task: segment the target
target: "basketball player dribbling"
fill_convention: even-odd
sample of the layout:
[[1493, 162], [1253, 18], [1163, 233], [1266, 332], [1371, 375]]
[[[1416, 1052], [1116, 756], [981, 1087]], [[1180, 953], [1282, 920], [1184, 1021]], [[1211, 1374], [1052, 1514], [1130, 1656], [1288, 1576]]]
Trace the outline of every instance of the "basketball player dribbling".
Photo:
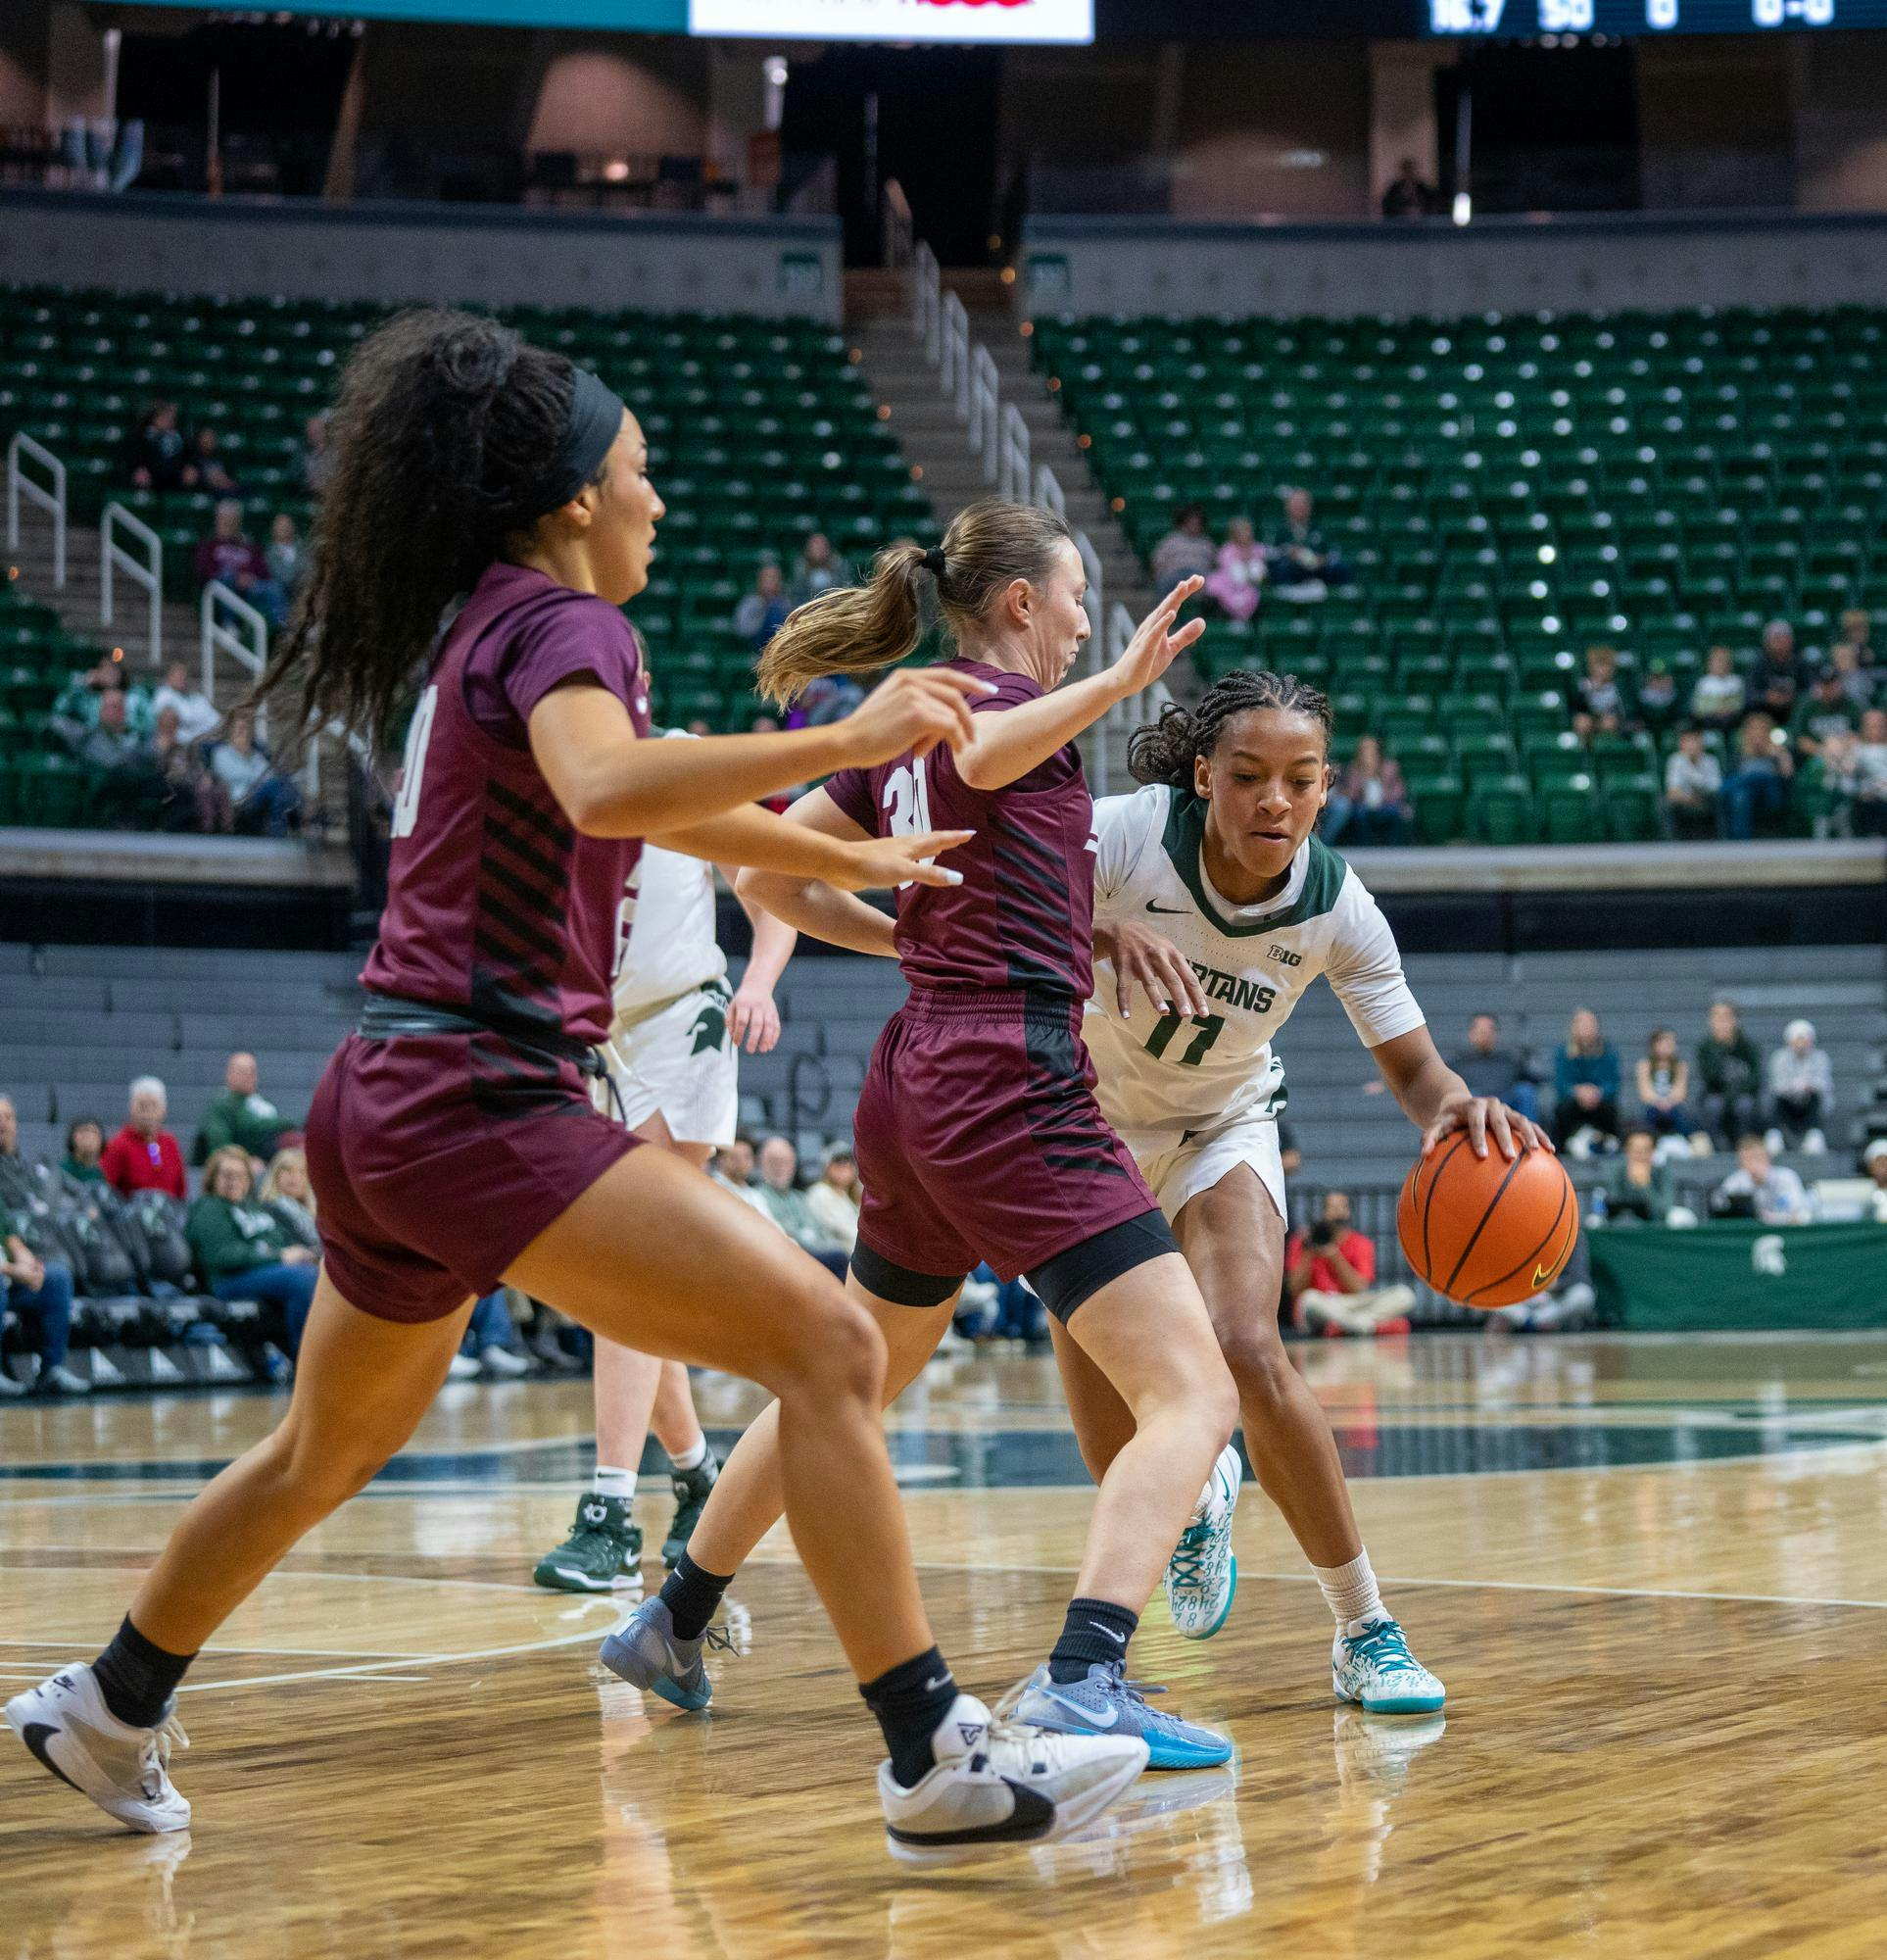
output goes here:
[[[989, 501], [960, 513], [938, 550], [895, 546], [880, 556], [868, 586], [833, 591], [800, 608], [768, 645], [758, 668], [761, 691], [785, 702], [820, 673], [872, 670], [908, 656], [919, 636], [921, 581], [932, 578], [959, 653], [941, 670], [992, 683], [993, 694], [971, 703], [977, 737], [958, 749], [844, 770], [795, 805], [789, 820], [838, 842], [927, 831], [935, 814], [975, 832], [953, 858], [965, 881], [943, 895], [915, 882], [898, 890], [896, 923], [861, 905], [834, 919], [839, 894], [789, 873], [741, 885], [803, 930], [900, 958], [911, 995], [878, 1040], [853, 1123], [864, 1199], [847, 1286], [887, 1336], [890, 1396], [902, 1391], [938, 1344], [966, 1274], [985, 1258], [1004, 1280], [1026, 1273], [1064, 1333], [1133, 1410], [1132, 1433], [1102, 1478], [1075, 1594], [1050, 1656], [1019, 1691], [1018, 1718], [1072, 1735], [1142, 1735], [1154, 1768], [1205, 1767], [1230, 1757], [1227, 1739], [1152, 1708], [1125, 1674], [1128, 1642], [1235, 1417], [1234, 1393], [1197, 1289], [1151, 1192], [1097, 1109], [1079, 1021], [1091, 985], [1092, 807], [1073, 739], [1116, 705], [1149, 687], [1202, 629], [1172, 622], [1200, 581], [1185, 581], [1149, 615], [1113, 668], [1060, 687], [1089, 632], [1082, 560], [1063, 521], [1041, 509]], [[602, 1649], [605, 1665], [686, 1707], [708, 1701], [700, 1644], [721, 1592], [782, 1510], [780, 1409], [759, 1416], [731, 1454], [674, 1575]]]
[[[637, 420], [599, 379], [473, 316], [418, 312], [383, 326], [351, 359], [333, 418], [334, 470], [316, 520], [310, 576], [261, 690], [299, 689], [304, 728], [335, 718], [376, 734], [421, 677], [394, 819], [388, 896], [361, 1025], [328, 1064], [306, 1126], [324, 1257], [287, 1416], [191, 1503], [98, 1660], [73, 1663], [7, 1703], [6, 1719], [42, 1765], [133, 1830], [182, 1830], [191, 1809], [168, 1777], [177, 1686], [200, 1648], [305, 1534], [367, 1483], [409, 1437], [444, 1378], [475, 1298], [505, 1280], [635, 1349], [735, 1371], [774, 1392], [783, 1485], [800, 1554], [887, 1740], [878, 1788], [893, 1849], [1038, 1838], [1091, 1818], [1146, 1764], [1137, 1737], [1066, 1738], [1000, 1722], [956, 1687], [927, 1625], [881, 1428], [885, 1348], [865, 1310], [780, 1232], [667, 1151], [647, 1148], [588, 1101], [621, 950], [620, 907], [646, 835], [693, 855], [824, 878], [841, 887], [955, 884], [957, 873], [923, 861], [964, 841], [957, 833], [843, 842], [770, 816], [754, 800], [826, 772], [978, 740], [966, 704], [989, 688], [963, 671], [898, 674], [843, 723], [781, 735], [651, 742], [640, 647], [618, 608], [645, 585], [660, 503]], [[441, 613], [471, 595], [441, 641]]]

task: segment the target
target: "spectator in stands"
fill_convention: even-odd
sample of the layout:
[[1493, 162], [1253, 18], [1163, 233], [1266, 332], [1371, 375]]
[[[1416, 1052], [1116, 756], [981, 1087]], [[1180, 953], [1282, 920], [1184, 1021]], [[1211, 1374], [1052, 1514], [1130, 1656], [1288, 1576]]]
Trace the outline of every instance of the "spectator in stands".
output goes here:
[[182, 738], [176, 709], [168, 706], [159, 712], [157, 730], [148, 747], [155, 786], [157, 822], [167, 832], [216, 833], [229, 830], [233, 822], [228, 798], [205, 765], [200, 750]]
[[235, 1052], [226, 1059], [224, 1092], [206, 1107], [193, 1152], [193, 1161], [202, 1165], [218, 1150], [233, 1147], [241, 1149], [258, 1168], [275, 1157], [287, 1136], [301, 1126], [283, 1116], [275, 1104], [260, 1092], [258, 1060], [250, 1052]]
[[1667, 760], [1665, 774], [1665, 808], [1671, 835], [1680, 840], [1697, 840], [1716, 836], [1719, 830], [1722, 772], [1718, 759], [1706, 750], [1702, 729], [1692, 724], [1680, 731], [1676, 747]]
[[1183, 505], [1175, 514], [1173, 528], [1155, 545], [1150, 562], [1155, 590], [1163, 596], [1184, 579], [1193, 575], [1208, 576], [1214, 568], [1217, 552], [1205, 528], [1204, 510], [1196, 504]]
[[1370, 1239], [1352, 1227], [1350, 1197], [1340, 1190], [1325, 1192], [1316, 1224], [1292, 1235], [1285, 1252], [1285, 1287], [1296, 1323], [1309, 1331], [1361, 1336], [1408, 1333], [1415, 1293], [1405, 1285], [1378, 1287], [1376, 1251]]
[[101, 1160], [105, 1146], [104, 1126], [96, 1117], [84, 1116], [75, 1120], [69, 1126], [65, 1154], [60, 1167], [61, 1175], [69, 1189], [80, 1190], [90, 1187], [104, 1187], [107, 1183]]
[[[1826, 670], [1837, 676], [1847, 697], [1859, 714], [1873, 705], [1880, 676], [1874, 668], [1863, 663], [1863, 650], [1844, 639], [1836, 641], [1828, 651]], [[1871, 656], [1872, 648], [1867, 648], [1866, 653]]]
[[1568, 1040], [1555, 1056], [1556, 1141], [1574, 1156], [1588, 1156], [1594, 1147], [1616, 1147], [1620, 1125], [1618, 1108], [1621, 1087], [1619, 1056], [1603, 1037], [1598, 1016], [1590, 1008], [1578, 1008], [1571, 1018]]
[[788, 727], [824, 726], [845, 718], [863, 704], [866, 689], [857, 681], [847, 674], [818, 675], [803, 688], [794, 701], [787, 719]]
[[752, 590], [741, 600], [735, 611], [733, 624], [755, 654], [762, 650], [789, 615], [792, 608], [785, 591], [785, 583], [779, 564], [767, 558], [758, 565]]
[[1669, 1172], [1657, 1158], [1657, 1139], [1650, 1128], [1638, 1124], [1624, 1134], [1621, 1157], [1608, 1166], [1602, 1190], [1604, 1201], [1595, 1222], [1637, 1222], [1662, 1226], [1667, 1222], [1675, 1202]]
[[303, 802], [296, 786], [276, 770], [267, 750], [255, 739], [253, 714], [239, 709], [229, 714], [225, 738], [212, 751], [211, 770], [228, 795], [236, 829], [248, 832], [263, 832], [271, 837], [283, 837], [299, 821]]
[[1723, 784], [1720, 804], [1724, 836], [1734, 840], [1752, 839], [1758, 820], [1773, 825], [1786, 812], [1789, 783], [1794, 773], [1794, 762], [1785, 738], [1766, 710], [1758, 710], [1746, 715], [1741, 727], [1733, 768]]
[[1435, 210], [1436, 188], [1422, 178], [1415, 158], [1405, 157], [1401, 162], [1397, 174], [1383, 192], [1380, 207], [1383, 218], [1393, 220], [1422, 219]]
[[1410, 805], [1398, 763], [1384, 755], [1379, 738], [1367, 735], [1360, 739], [1353, 760], [1341, 772], [1328, 800], [1323, 820], [1323, 834], [1330, 843], [1347, 842], [1359, 846], [1406, 844], [1409, 840]]
[[1690, 1064], [1681, 1056], [1675, 1032], [1668, 1027], [1654, 1028], [1648, 1040], [1646, 1053], [1635, 1065], [1635, 1089], [1641, 1107], [1641, 1126], [1661, 1144], [1665, 1138], [1687, 1140], [1695, 1129], [1687, 1103], [1690, 1082]]
[[307, 553], [293, 516], [286, 513], [278, 513], [271, 521], [270, 541], [264, 553], [270, 577], [291, 600], [307, 569]]
[[1248, 621], [1258, 610], [1262, 587], [1268, 577], [1268, 554], [1256, 539], [1253, 521], [1244, 515], [1231, 519], [1226, 542], [1219, 548], [1213, 571], [1206, 577], [1205, 593], [1215, 601], [1230, 620]]
[[261, 1202], [271, 1212], [292, 1242], [319, 1252], [319, 1239], [315, 1216], [315, 1199], [308, 1171], [305, 1152], [297, 1147], [278, 1151], [269, 1163], [260, 1192]]
[[808, 1205], [820, 1227], [849, 1254], [855, 1243], [862, 1193], [852, 1151], [846, 1145], [835, 1145], [826, 1152], [820, 1178], [811, 1185], [806, 1194]]
[[187, 744], [199, 743], [219, 727], [221, 716], [205, 693], [191, 685], [188, 666], [183, 661], [173, 661], [167, 668], [164, 682], [151, 699], [154, 718], [169, 708], [177, 715], [177, 738]]
[[755, 1179], [756, 1145], [749, 1133], [740, 1131], [731, 1145], [718, 1151], [710, 1164], [708, 1174], [718, 1183], [772, 1221], [773, 1213]]
[[461, 1345], [449, 1365], [448, 1379], [460, 1380], [480, 1376], [490, 1379], [512, 1379], [530, 1373], [530, 1362], [520, 1350], [516, 1327], [508, 1307], [507, 1290], [501, 1287], [475, 1302]]
[[1784, 1031], [1784, 1044], [1770, 1054], [1767, 1069], [1770, 1126], [1764, 1139], [1771, 1152], [1795, 1147], [1814, 1155], [1826, 1152], [1825, 1127], [1833, 1115], [1834, 1092], [1831, 1064], [1825, 1052], [1818, 1049], [1814, 1025], [1804, 1017], [1790, 1021]]
[[1293, 1131], [1285, 1118], [1281, 1115], [1276, 1119], [1281, 1165], [1287, 1178], [1295, 1177], [1301, 1169], [1303, 1158]]
[[153, 749], [127, 725], [126, 698], [121, 690], [111, 690], [99, 697], [97, 724], [71, 744], [72, 754], [93, 773], [94, 811], [110, 824], [132, 820], [158, 793], [159, 779]]
[[848, 562], [835, 551], [827, 535], [821, 531], [814, 531], [807, 536], [788, 588], [788, 601], [794, 609], [829, 589], [854, 583], [854, 573]]
[[1747, 1134], [1737, 1141], [1738, 1169], [1730, 1173], [1718, 1188], [1712, 1199], [1712, 1211], [1718, 1216], [1752, 1216], [1765, 1225], [1804, 1225], [1812, 1222], [1813, 1210], [1805, 1185], [1799, 1175], [1788, 1166], [1775, 1164], [1762, 1137]]
[[1310, 490], [1293, 486], [1282, 490], [1283, 518], [1270, 540], [1268, 553], [1272, 581], [1280, 597], [1297, 603], [1313, 603], [1326, 598], [1331, 588], [1350, 583], [1352, 572], [1314, 522], [1314, 502]]
[[1876, 1137], [1867, 1144], [1862, 1155], [1861, 1167], [1863, 1175], [1868, 1178], [1873, 1187], [1869, 1202], [1870, 1215], [1875, 1223], [1887, 1224], [1887, 1137]]
[[829, 1229], [821, 1225], [804, 1193], [797, 1187], [798, 1157], [794, 1145], [784, 1136], [774, 1135], [762, 1142], [755, 1161], [759, 1177], [758, 1194], [768, 1215], [807, 1252], [843, 1279], [850, 1252]]
[[199, 542], [195, 556], [195, 570], [200, 586], [216, 580], [227, 586], [263, 613], [271, 626], [280, 627], [287, 615], [286, 594], [270, 575], [266, 556], [247, 535], [243, 527], [243, 508], [238, 501], [226, 498], [216, 505], [213, 535]]
[[1643, 679], [1636, 688], [1636, 709], [1638, 722], [1662, 740], [1678, 712], [1676, 680], [1665, 659], [1654, 657], [1649, 662]]
[[202, 1194], [191, 1205], [185, 1227], [199, 1276], [218, 1299], [262, 1301], [279, 1308], [285, 1334], [284, 1348], [293, 1359], [314, 1294], [318, 1254], [294, 1241], [283, 1223], [264, 1203], [252, 1200], [253, 1176], [248, 1156], [240, 1148], [230, 1147], [213, 1152], [203, 1168]]
[[127, 458], [131, 482], [140, 489], [167, 491], [195, 487], [197, 471], [186, 453], [186, 442], [179, 428], [176, 403], [165, 401], [152, 404], [132, 440]]
[[195, 469], [195, 487], [221, 497], [235, 496], [239, 489], [238, 482], [220, 453], [219, 439], [214, 427], [204, 426], [196, 431], [189, 450], [190, 466]]
[[1690, 699], [1690, 716], [1701, 728], [1726, 734], [1740, 723], [1746, 705], [1746, 685], [1735, 668], [1733, 652], [1726, 646], [1718, 645], [1708, 651], [1705, 669], [1694, 684]]
[[181, 1200], [185, 1195], [185, 1177], [182, 1153], [174, 1136], [163, 1126], [168, 1109], [168, 1095], [162, 1080], [148, 1074], [131, 1082], [128, 1099], [128, 1119], [107, 1146], [100, 1161], [108, 1182], [123, 1197], [145, 1189], [159, 1189]]
[[[0, 1307], [21, 1317], [23, 1328], [31, 1323], [38, 1365], [32, 1388], [42, 1394], [87, 1394], [90, 1385], [67, 1366], [74, 1281], [71, 1269], [60, 1260], [45, 1260], [27, 1245], [20, 1230], [24, 1221], [0, 1205]], [[19, 1395], [21, 1387], [0, 1369], [0, 1394]]]
[[1697, 1050], [1697, 1074], [1703, 1088], [1703, 1112], [1708, 1132], [1726, 1149], [1735, 1149], [1736, 1140], [1756, 1127], [1763, 1061], [1754, 1042], [1742, 1029], [1735, 1005], [1719, 998], [1709, 1009], [1707, 1034]]
[[116, 696], [123, 711], [123, 725], [136, 737], [148, 735], [156, 724], [152, 698], [141, 685], [126, 687], [123, 669], [118, 661], [108, 656], [87, 671], [73, 674], [54, 702], [49, 718], [51, 727], [70, 748], [77, 749], [84, 736], [99, 725], [104, 702]]
[[329, 443], [328, 419], [324, 414], [309, 417], [305, 423], [301, 459], [302, 475], [310, 494], [317, 499], [324, 491], [332, 473], [333, 458]]
[[1584, 670], [1574, 685], [1575, 706], [1572, 725], [1582, 741], [1589, 741], [1595, 733], [1617, 734], [1636, 724], [1635, 704], [1620, 670], [1618, 651], [1609, 645], [1600, 644], [1587, 647], [1584, 658]]
[[18, 1217], [37, 1217], [48, 1211], [57, 1193], [54, 1183], [41, 1166], [35, 1165], [18, 1150], [18, 1116], [12, 1098], [0, 1094], [0, 1205]]
[[1831, 660], [1837, 648], [1848, 647], [1854, 650], [1858, 668], [1869, 673], [1877, 666], [1876, 655], [1871, 640], [1871, 618], [1866, 609], [1851, 608], [1840, 614], [1838, 636], [1830, 650]]
[[1848, 735], [1857, 729], [1862, 715], [1845, 685], [1842, 673], [1830, 665], [1818, 671], [1799, 698], [1788, 728], [1797, 756], [1805, 760], [1819, 756], [1828, 738]]
[[1797, 650], [1794, 628], [1787, 620], [1773, 619], [1764, 628], [1761, 654], [1752, 690], [1752, 705], [1766, 710], [1775, 721], [1786, 724], [1808, 680], [1808, 666]]
[[1859, 740], [1853, 754], [1853, 777], [1852, 800], [1849, 807], [1849, 828], [1857, 836], [1887, 836], [1887, 710], [1869, 709], [1862, 716]]
[[1535, 1072], [1525, 1052], [1501, 1046], [1499, 1018], [1490, 1011], [1483, 1010], [1473, 1015], [1467, 1030], [1467, 1045], [1448, 1059], [1476, 1098], [1491, 1097], [1516, 1109], [1532, 1121], [1539, 1122], [1540, 1116]]

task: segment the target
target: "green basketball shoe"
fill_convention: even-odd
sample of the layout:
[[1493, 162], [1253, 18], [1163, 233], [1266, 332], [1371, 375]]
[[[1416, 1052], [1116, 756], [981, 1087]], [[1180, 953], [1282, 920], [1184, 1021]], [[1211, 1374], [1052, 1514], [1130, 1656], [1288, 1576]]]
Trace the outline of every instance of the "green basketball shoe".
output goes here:
[[720, 1465], [711, 1447], [702, 1463], [690, 1471], [673, 1473], [672, 1485], [677, 1506], [662, 1546], [662, 1558], [665, 1567], [672, 1570], [685, 1550], [716, 1479]]
[[580, 1497], [570, 1537], [539, 1561], [533, 1573], [534, 1584], [548, 1589], [581, 1592], [643, 1592], [640, 1562], [643, 1543], [641, 1530], [631, 1520], [629, 1500], [592, 1493]]

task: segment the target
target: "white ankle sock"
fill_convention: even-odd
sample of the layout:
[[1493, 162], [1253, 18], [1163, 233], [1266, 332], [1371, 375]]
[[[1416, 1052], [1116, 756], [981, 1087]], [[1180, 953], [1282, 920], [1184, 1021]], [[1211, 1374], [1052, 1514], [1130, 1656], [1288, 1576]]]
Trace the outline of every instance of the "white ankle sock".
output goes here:
[[600, 1495], [632, 1501], [636, 1492], [636, 1474], [633, 1470], [598, 1464], [594, 1475], [593, 1490]]
[[678, 1473], [687, 1473], [699, 1468], [708, 1455], [706, 1440], [703, 1434], [693, 1447], [678, 1454], [670, 1452], [671, 1467]]
[[1333, 1568], [1313, 1567], [1319, 1586], [1339, 1627], [1352, 1637], [1370, 1621], [1389, 1617], [1380, 1597], [1378, 1583], [1365, 1548], [1344, 1565]]

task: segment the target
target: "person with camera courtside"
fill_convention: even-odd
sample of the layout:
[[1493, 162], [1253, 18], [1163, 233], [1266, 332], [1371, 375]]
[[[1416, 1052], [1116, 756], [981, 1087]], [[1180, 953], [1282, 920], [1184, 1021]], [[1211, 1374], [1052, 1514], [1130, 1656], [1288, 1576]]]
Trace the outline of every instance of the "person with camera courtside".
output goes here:
[[1377, 1286], [1376, 1250], [1371, 1240], [1352, 1226], [1350, 1198], [1343, 1191], [1331, 1190], [1324, 1195], [1318, 1219], [1306, 1230], [1293, 1235], [1286, 1250], [1285, 1284], [1295, 1319], [1303, 1328], [1331, 1336], [1407, 1334], [1415, 1294], [1407, 1285]]

